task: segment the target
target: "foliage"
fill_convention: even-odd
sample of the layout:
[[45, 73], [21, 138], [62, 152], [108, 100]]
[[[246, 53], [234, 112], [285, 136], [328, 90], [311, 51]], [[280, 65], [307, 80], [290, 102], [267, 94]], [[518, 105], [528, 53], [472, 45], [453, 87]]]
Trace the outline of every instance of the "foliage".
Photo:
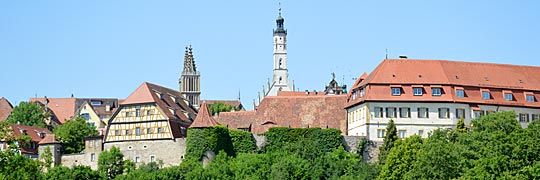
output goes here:
[[46, 121], [45, 121], [49, 116], [50, 118], [50, 114], [45, 112], [45, 110], [42, 106], [37, 103], [31, 102], [24, 102], [24, 101], [19, 103], [19, 105], [13, 108], [12, 112], [9, 117], [6, 121], [12, 124], [16, 124], [19, 123], [24, 125], [41, 127], [43, 128], [47, 128]]
[[99, 156], [98, 161], [98, 169], [101, 173], [105, 174], [107, 178], [113, 179], [118, 175], [123, 174], [124, 170], [125, 163], [123, 159], [124, 156], [120, 150], [115, 146], [114, 146], [108, 151], [106, 150], [102, 152]]
[[403, 140], [398, 139], [395, 143], [393, 149], [390, 151], [378, 177], [378, 179], [388, 179], [392, 180], [392, 179], [396, 180], [403, 179], [405, 175], [410, 169], [415, 162], [420, 148], [423, 142], [422, 137], [415, 135]]
[[57, 166], [51, 169], [45, 174], [42, 177], [43, 180], [50, 180], [69, 179], [77, 179], [93, 180], [104, 179], [106, 178], [102, 176], [102, 174], [97, 171], [92, 170], [89, 166], [83, 166], [77, 165], [71, 168], [70, 168], [62, 166]]
[[308, 128], [289, 128], [277, 127], [275, 128], [270, 128], [269, 131], [264, 134], [267, 139], [267, 143], [265, 147], [266, 152], [274, 152], [283, 151], [295, 154], [302, 158], [310, 160], [314, 159], [323, 155], [327, 152], [330, 152], [342, 146], [342, 138], [340, 130], [334, 129]]
[[461, 118], [456, 125], [456, 131], [459, 132], [463, 133], [467, 132], [467, 129], [465, 125], [464, 120], [465, 119]]
[[362, 138], [359, 143], [358, 146], [357, 150], [357, 154], [362, 157], [363, 157], [364, 152], [366, 149], [368, 145], [369, 142], [370, 144], [369, 140], [366, 139], [368, 138]]
[[221, 126], [217, 126], [217, 127], [197, 128], [188, 129], [188, 137], [186, 141], [187, 146], [186, 153], [186, 159], [201, 160], [204, 155], [206, 151], [218, 152], [223, 150], [229, 155], [234, 156], [233, 144], [232, 144], [230, 135], [229, 134], [229, 130], [225, 127]]
[[218, 114], [221, 112], [230, 112], [233, 108], [236, 112], [237, 111], [241, 110], [236, 107], [235, 106], [223, 103], [223, 102], [218, 101], [213, 104], [209, 105], [208, 107], [211, 113], [211, 115]]
[[254, 152], [256, 148], [255, 144], [255, 140], [252, 134], [252, 133], [240, 130], [229, 129], [229, 133], [232, 143], [233, 148], [235, 153], [252, 153]]
[[84, 118], [80, 117], [77, 117], [68, 121], [62, 125], [58, 126], [54, 131], [54, 133], [58, 139], [62, 144], [63, 154], [80, 153], [85, 148], [84, 139], [85, 137], [98, 135], [98, 131], [96, 130], [94, 126], [88, 124]]
[[31, 159], [25, 156], [18, 153], [12, 149], [8, 149], [0, 152], [0, 179], [37, 179], [41, 176], [42, 163], [36, 160]]
[[391, 119], [388, 124], [386, 130], [385, 138], [384, 139], [383, 144], [380, 148], [379, 150], [379, 154], [378, 159], [379, 159], [379, 163], [383, 165], [386, 161], [386, 158], [388, 154], [393, 147], [394, 146], [394, 142], [398, 139], [396, 126], [395, 125], [394, 121]]
[[47, 146], [44, 150], [44, 152], [40, 154], [39, 155], [42, 160], [43, 160], [44, 164], [48, 171], [50, 169], [53, 162], [54, 162], [53, 160], [53, 156], [51, 151], [50, 146]]

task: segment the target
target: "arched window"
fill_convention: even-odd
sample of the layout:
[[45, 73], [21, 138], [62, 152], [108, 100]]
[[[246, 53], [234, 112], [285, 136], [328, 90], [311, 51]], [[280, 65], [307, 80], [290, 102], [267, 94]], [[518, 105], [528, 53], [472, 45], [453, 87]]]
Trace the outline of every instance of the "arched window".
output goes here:
[[279, 59], [279, 64], [278, 68], [281, 69], [282, 63], [282, 58]]

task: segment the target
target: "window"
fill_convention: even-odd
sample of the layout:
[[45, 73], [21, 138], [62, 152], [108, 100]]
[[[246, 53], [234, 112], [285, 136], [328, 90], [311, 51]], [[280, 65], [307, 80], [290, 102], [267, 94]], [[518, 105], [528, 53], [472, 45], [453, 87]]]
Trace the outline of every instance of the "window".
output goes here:
[[136, 127], [136, 135], [139, 136], [140, 136], [141, 132], [139, 131], [141, 130], [140, 127]]
[[422, 96], [423, 94], [423, 88], [417, 87], [415, 88], [413, 88], [414, 97], [415, 96]]
[[438, 110], [439, 114], [439, 118], [443, 118], [445, 119], [449, 118], [449, 108], [439, 108]]
[[539, 120], [540, 120], [540, 114], [532, 114], [532, 121]]
[[125, 112], [125, 116], [127, 117], [131, 117], [131, 113], [129, 112]]
[[356, 98], [356, 94], [357, 92], [353, 90], [352, 95], [352, 100], [355, 100]]
[[528, 123], [529, 121], [529, 114], [524, 113], [520, 113], [519, 116], [519, 121], [523, 123]]
[[152, 134], [152, 129], [151, 128], [147, 128], [147, 134]]
[[89, 113], [82, 113], [80, 116], [86, 120], [89, 120], [90, 118], [90, 117]]
[[460, 98], [464, 98], [465, 97], [465, 93], [464, 90], [456, 90], [456, 97]]
[[377, 132], [377, 137], [380, 138], [384, 138], [385, 136], [385, 129], [378, 129]]
[[379, 118], [380, 118], [384, 115], [382, 114], [383, 112], [383, 108], [381, 107], [375, 107], [374, 110], [374, 114], [375, 112], [374, 117]]
[[435, 96], [441, 96], [442, 94], [442, 88], [432, 88], [432, 95]]
[[404, 137], [405, 139], [406, 134], [406, 130], [399, 130], [398, 133], [398, 137], [403, 139]]
[[115, 136], [120, 136], [120, 131], [119, 130], [115, 130]]
[[483, 116], [484, 114], [484, 112], [480, 110], [475, 110], [473, 111], [474, 117], [475, 118], [479, 118]]
[[160, 127], [157, 128], [157, 133], [162, 133], [162, 128]]
[[418, 130], [418, 136], [423, 137], [424, 130], [423, 132], [423, 130]]
[[93, 140], [89, 140], [89, 146], [90, 148], [93, 147], [93, 143], [94, 145]]
[[153, 110], [147, 110], [146, 113], [147, 111], [147, 116], [149, 116], [153, 114]]
[[400, 108], [400, 117], [403, 118], [409, 118], [410, 116], [410, 108], [405, 107], [401, 107], [403, 108]]
[[135, 159], [135, 163], [140, 163], [141, 162], [141, 158], [137, 156]]
[[91, 153], [91, 161], [94, 162], [95, 160], [95, 153]]
[[365, 93], [365, 91], [366, 90], [362, 89], [360, 91], [360, 97], [363, 97]]
[[136, 109], [136, 117], [140, 117], [140, 109]]
[[505, 100], [510, 101], [514, 100], [513, 99], [512, 93], [504, 93], [504, 96]]
[[456, 118], [460, 119], [464, 119], [465, 117], [465, 109], [458, 109], [460, 108], [456, 109]]
[[388, 107], [390, 108], [386, 108], [386, 117], [389, 118], [394, 118], [398, 117], [396, 115], [396, 108], [392, 107]]
[[393, 88], [391, 88], [392, 94], [393, 96], [397, 96], [401, 95], [401, 88], [397, 87]]
[[100, 101], [91, 101], [91, 105], [100, 105], [103, 103]]
[[490, 92], [486, 91], [482, 91], [482, 99], [487, 100], [491, 99], [491, 97]]
[[526, 95], [526, 101], [529, 102], [535, 102], [535, 99], [534, 95]]
[[130, 130], [125, 130], [125, 134], [128, 135], [130, 135]]
[[152, 155], [150, 157], [150, 162], [155, 162], [155, 157], [156, 156]]
[[428, 111], [429, 111], [428, 108], [418, 108], [418, 118], [429, 118]]
[[99, 118], [103, 120], [105, 117], [104, 115], [99, 115]]

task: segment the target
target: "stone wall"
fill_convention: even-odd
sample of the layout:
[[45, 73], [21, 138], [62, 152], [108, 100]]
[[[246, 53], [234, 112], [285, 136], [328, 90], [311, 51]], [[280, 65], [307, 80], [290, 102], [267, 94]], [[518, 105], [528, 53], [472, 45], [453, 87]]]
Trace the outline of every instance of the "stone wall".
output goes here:
[[383, 142], [375, 141], [368, 141], [365, 149], [363, 153], [363, 160], [366, 162], [375, 163], [373, 162], [378, 162], [378, 160], [379, 148], [382, 146]]
[[[61, 158], [61, 162], [62, 166], [68, 167], [72, 167], [76, 165], [80, 165], [89, 166], [94, 170], [97, 170], [98, 166], [97, 164], [98, 160], [99, 154], [89, 153], [84, 153], [80, 154], [71, 154], [63, 155]], [[94, 158], [92, 158], [92, 154], [94, 154]]]
[[137, 166], [143, 163], [148, 163], [152, 161], [157, 161], [162, 160], [164, 167], [179, 165], [182, 161], [185, 155], [186, 151], [186, 138], [177, 138], [174, 140], [144, 140], [138, 141], [116, 142], [110, 142], [104, 144], [104, 150], [108, 150], [114, 146], [118, 147], [123, 154], [125, 160], [130, 160], [136, 163]]
[[266, 137], [263, 135], [261, 135], [253, 134], [253, 136], [255, 140], [257, 150], [259, 150], [263, 148], [266, 144]]
[[343, 145], [346, 151], [353, 153], [357, 153], [359, 144], [361, 140], [367, 138], [363, 136], [343, 136], [342, 143], [343, 141]]

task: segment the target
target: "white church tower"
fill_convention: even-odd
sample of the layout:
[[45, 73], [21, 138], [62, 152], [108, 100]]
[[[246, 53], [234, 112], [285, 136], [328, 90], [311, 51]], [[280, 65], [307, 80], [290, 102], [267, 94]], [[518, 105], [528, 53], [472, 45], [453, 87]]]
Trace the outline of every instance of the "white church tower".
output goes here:
[[274, 50], [274, 55], [273, 53], [274, 61], [273, 80], [270, 86], [267, 96], [276, 96], [279, 91], [291, 91], [291, 86], [290, 88], [289, 82], [287, 64], [287, 50], [286, 46], [287, 42], [286, 38], [287, 32], [284, 28], [283, 23], [284, 25], [284, 19], [281, 15], [281, 8], [279, 8], [279, 15], [276, 20], [277, 28], [273, 30]]

